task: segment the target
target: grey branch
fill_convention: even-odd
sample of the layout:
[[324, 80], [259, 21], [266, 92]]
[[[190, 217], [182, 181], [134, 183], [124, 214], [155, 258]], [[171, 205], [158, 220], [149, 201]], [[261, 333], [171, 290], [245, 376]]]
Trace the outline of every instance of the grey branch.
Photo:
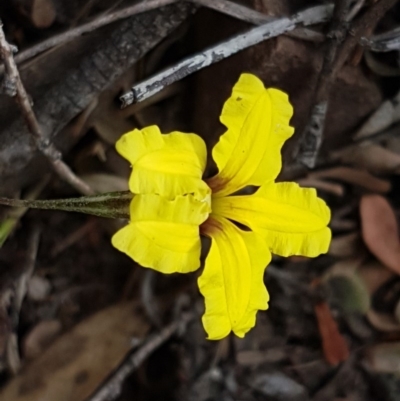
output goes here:
[[298, 159], [298, 161], [310, 168], [315, 166], [319, 150], [322, 143], [326, 115], [328, 107], [328, 98], [331, 87], [336, 77], [336, 71], [332, 68], [336, 59], [339, 47], [342, 43], [347, 33], [347, 18], [350, 7], [350, 0], [339, 0], [335, 8], [328, 35], [328, 42], [326, 47], [322, 69], [318, 81], [313, 100], [314, 105], [312, 109], [310, 118], [302, 137]]
[[87, 401], [110, 401], [116, 399], [120, 394], [123, 383], [127, 377], [137, 369], [146, 358], [166, 341], [184, 325], [192, 319], [192, 315], [188, 315], [181, 317], [179, 323], [176, 321], [172, 323], [153, 336], [135, 352], [128, 356], [126, 359], [106, 381], [96, 393], [87, 399]]
[[165, 87], [193, 73], [214, 63], [222, 60], [246, 48], [294, 29], [301, 24], [305, 26], [319, 23], [327, 21], [331, 17], [333, 8], [330, 4], [326, 6], [318, 6], [307, 9], [288, 18], [283, 18], [272, 21], [233, 37], [228, 40], [191, 57], [143, 82], [133, 87], [131, 91], [121, 97], [124, 107], [133, 103], [141, 101], [155, 94], [160, 91]]
[[17, 374], [21, 366], [20, 356], [18, 348], [18, 329], [22, 304], [27, 292], [28, 283], [33, 274], [36, 262], [36, 260], [40, 239], [40, 231], [38, 227], [34, 227], [29, 234], [29, 242], [27, 248], [26, 259], [22, 265], [22, 269], [19, 277], [14, 282], [14, 296], [11, 303], [10, 317], [12, 328], [12, 333], [7, 344], [7, 358], [9, 362], [10, 368], [13, 374]]
[[[261, 25], [272, 21], [277, 18], [268, 16], [257, 11], [229, 0], [190, 0], [195, 3], [220, 12], [235, 18], [257, 25]], [[305, 28], [300, 27], [286, 34], [296, 38], [315, 42], [319, 42], [323, 41], [325, 36], [321, 33]]]
[[[350, 28], [346, 27], [348, 12], [349, 0], [339, 0], [338, 6], [335, 10], [335, 15], [332, 21], [329, 36], [329, 42], [326, 49], [324, 61], [313, 99], [312, 111], [309, 122], [304, 132], [300, 142], [300, 148], [297, 161], [312, 169], [315, 166], [321, 144], [322, 145], [325, 118], [327, 110], [330, 92], [339, 71], [346, 61], [350, 53], [359, 42], [362, 36], [371, 31], [390, 8], [396, 4], [397, 0], [381, 0], [375, 3], [359, 18], [354, 21]], [[348, 29], [351, 33], [346, 36], [343, 41], [343, 37]]]
[[377, 35], [375, 35], [370, 38], [364, 38], [366, 37], [361, 38], [360, 44], [366, 48], [372, 51], [377, 52], [386, 52], [400, 50], [400, 26], [390, 31]]
[[10, 94], [16, 99], [17, 103], [20, 108], [30, 134], [34, 140], [37, 147], [48, 160], [54, 170], [60, 177], [71, 185], [79, 192], [85, 195], [90, 195], [94, 193], [92, 189], [75, 175], [72, 171], [61, 159], [61, 154], [49, 140], [44, 137], [42, 130], [38, 122], [34, 112], [29, 98], [21, 79], [13, 56], [14, 50], [8, 43], [5, 37], [1, 20], [0, 22], [0, 52], [4, 63], [7, 81], [12, 85], [12, 91]]

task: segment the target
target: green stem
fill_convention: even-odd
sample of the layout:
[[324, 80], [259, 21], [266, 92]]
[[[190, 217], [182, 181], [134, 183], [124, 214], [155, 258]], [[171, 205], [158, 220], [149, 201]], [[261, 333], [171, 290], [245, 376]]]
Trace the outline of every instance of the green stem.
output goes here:
[[109, 218], [116, 218], [129, 219], [129, 205], [134, 195], [128, 191], [122, 192], [114, 192], [91, 196], [87, 196], [76, 198], [49, 200], [28, 200], [12, 199], [0, 197], [0, 205], [15, 207], [20, 207], [38, 209], [44, 209], [57, 210], [82, 213]]

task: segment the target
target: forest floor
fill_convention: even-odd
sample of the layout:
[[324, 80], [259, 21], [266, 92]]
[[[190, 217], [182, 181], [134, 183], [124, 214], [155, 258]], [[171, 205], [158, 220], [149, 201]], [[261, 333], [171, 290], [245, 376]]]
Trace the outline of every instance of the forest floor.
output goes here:
[[[196, 284], [199, 273], [164, 275], [140, 266], [111, 246], [110, 238], [125, 222], [75, 213], [0, 208], [0, 401], [103, 401], [107, 400], [272, 401], [400, 401], [400, 248], [398, 226], [400, 211], [400, 8], [396, 1], [337, 0], [334, 14], [325, 21], [262, 41], [173, 83], [142, 102], [121, 109], [120, 96], [132, 86], [193, 55], [270, 20], [294, 15], [300, 10], [327, 2], [296, 0], [195, 0], [186, 3], [162, 0], [133, 1], [94, 0], [9, 0], [0, 2], [0, 15], [7, 42], [19, 47], [14, 56], [42, 135], [62, 154], [62, 159], [74, 174], [54, 173], [52, 154], [46, 159], [37, 149], [37, 144], [21, 115], [6, 68], [0, 67], [3, 83], [0, 99], [0, 196], [25, 199], [60, 199], [93, 192], [127, 191], [130, 167], [115, 151], [115, 142], [125, 132], [155, 124], [164, 132], [178, 131], [198, 133], [206, 142], [209, 154], [224, 129], [219, 120], [220, 110], [241, 72], [252, 72], [268, 86], [286, 91], [294, 108], [294, 135], [283, 148], [283, 169], [277, 181], [296, 181], [302, 186], [315, 188], [331, 209], [332, 244], [327, 254], [312, 259], [296, 256], [285, 258], [274, 256], [263, 277], [270, 295], [269, 310], [258, 312], [256, 326], [242, 339], [231, 335], [220, 341], [208, 341], [200, 320], [205, 304]], [[210, 155], [206, 176], [216, 171]], [[64, 179], [77, 176], [73, 186]]]

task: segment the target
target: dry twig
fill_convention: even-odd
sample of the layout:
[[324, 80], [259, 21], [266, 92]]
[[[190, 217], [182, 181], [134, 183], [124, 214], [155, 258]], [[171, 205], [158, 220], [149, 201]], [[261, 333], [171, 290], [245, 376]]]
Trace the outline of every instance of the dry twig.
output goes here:
[[359, 18], [358, 18], [350, 28], [348, 37], [342, 45], [338, 54], [337, 60], [333, 69], [335, 72], [339, 71], [346, 61], [350, 53], [356, 45], [360, 43], [362, 37], [369, 33], [389, 10], [399, 1], [397, 0], [380, 0], [374, 4]]
[[310, 119], [301, 139], [298, 161], [310, 168], [315, 166], [319, 150], [322, 143], [325, 119], [327, 111], [329, 95], [338, 73], [347, 59], [350, 53], [359, 42], [362, 37], [374, 27], [385, 14], [398, 0], [380, 0], [369, 8], [349, 29], [349, 35], [343, 40], [346, 30], [346, 17], [349, 0], [340, 0], [335, 12], [335, 16], [332, 21], [329, 37], [330, 42], [327, 48], [322, 69], [318, 82], [313, 102], [313, 106]]
[[[257, 25], [261, 25], [274, 20], [275, 18], [263, 14], [257, 11], [229, 0], [190, 0], [197, 4], [220, 12], [235, 18]], [[325, 36], [318, 32], [305, 28], [295, 28], [293, 31], [287, 33], [288, 36], [294, 37], [300, 39], [316, 42], [320, 42], [324, 40]]]
[[35, 142], [37, 147], [48, 160], [55, 171], [62, 179], [66, 181], [79, 192], [85, 195], [89, 195], [94, 194], [93, 190], [77, 176], [71, 170], [61, 159], [61, 154], [49, 140], [44, 137], [32, 107], [30, 100], [20, 77], [13, 55], [13, 47], [9, 45], [5, 37], [1, 21], [0, 22], [0, 52], [5, 66], [7, 87], [12, 90], [10, 94], [15, 98], [24, 118], [29, 130]]
[[321, 145], [328, 104], [328, 98], [331, 87], [336, 77], [333, 67], [340, 44], [342, 43], [346, 34], [347, 27], [346, 20], [350, 4], [350, 0], [339, 0], [335, 8], [328, 36], [329, 42], [326, 49], [322, 68], [317, 85], [313, 100], [314, 105], [311, 112], [311, 117], [303, 135], [303, 139], [300, 144], [300, 150], [299, 161], [312, 169], [315, 165], [318, 152]]
[[175, 321], [147, 340], [138, 350], [127, 357], [125, 361], [121, 364], [113, 374], [109, 377], [98, 391], [90, 397], [87, 401], [110, 401], [116, 399], [120, 394], [123, 383], [127, 377], [135, 371], [146, 358], [166, 341], [183, 326], [181, 324], [187, 324], [192, 319], [193, 315], [189, 314], [188, 315], [181, 317], [179, 321]]
[[350, 10], [345, 19], [345, 21], [349, 22], [350, 21], [357, 15], [364, 6], [366, 1], [367, 0], [357, 0], [357, 1]]
[[37, 227], [32, 230], [29, 241], [26, 258], [21, 275], [19, 276], [14, 285], [14, 294], [10, 308], [10, 316], [12, 331], [7, 343], [7, 358], [9, 366], [13, 374], [16, 374], [20, 368], [20, 361], [18, 339], [17, 333], [19, 324], [21, 307], [27, 291], [28, 283], [34, 272], [40, 237], [40, 231]]
[[368, 39], [363, 37], [360, 41], [360, 44], [369, 50], [376, 52], [386, 52], [400, 50], [400, 28], [398, 27], [390, 31], [382, 34], [376, 35]]
[[197, 71], [214, 63], [222, 60], [242, 50], [263, 41], [277, 36], [286, 32], [291, 31], [301, 24], [305, 26], [323, 22], [329, 19], [333, 8], [329, 5], [309, 8], [290, 17], [281, 18], [252, 29], [242, 34], [237, 35], [228, 40], [191, 57], [149, 79], [133, 87], [131, 91], [120, 97], [124, 107], [133, 103], [141, 101], [157, 93], [167, 86]]

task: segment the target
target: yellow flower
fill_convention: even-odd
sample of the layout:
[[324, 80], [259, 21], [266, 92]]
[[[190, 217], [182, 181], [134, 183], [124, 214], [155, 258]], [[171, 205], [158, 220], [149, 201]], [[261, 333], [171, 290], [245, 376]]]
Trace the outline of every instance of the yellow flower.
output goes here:
[[[267, 309], [269, 296], [263, 282], [264, 271], [271, 259], [271, 252], [281, 256], [298, 255], [313, 257], [327, 251], [332, 236], [328, 226], [330, 212], [324, 201], [318, 198], [314, 189], [302, 189], [295, 182], [274, 183], [281, 168], [281, 146], [295, 131], [288, 125], [293, 111], [286, 94], [276, 89], [266, 89], [258, 78], [250, 74], [242, 74], [225, 104], [220, 119], [227, 129], [214, 148], [212, 154], [219, 171], [217, 175], [207, 180], [202, 178], [206, 163], [206, 146], [198, 135], [178, 132], [163, 135], [156, 125], [130, 132], [121, 137], [116, 146], [119, 153], [131, 163], [133, 168], [129, 183], [130, 191], [135, 194], [130, 207], [131, 222], [112, 237], [113, 245], [143, 266], [165, 273], [186, 273], [194, 271], [200, 267], [200, 233], [211, 238], [211, 247], [198, 283], [201, 292], [205, 299], [205, 313], [202, 320], [209, 339], [221, 339], [232, 331], [240, 338], [254, 326], [257, 311]], [[258, 190], [252, 195], [234, 194], [247, 186], [258, 186]]]

